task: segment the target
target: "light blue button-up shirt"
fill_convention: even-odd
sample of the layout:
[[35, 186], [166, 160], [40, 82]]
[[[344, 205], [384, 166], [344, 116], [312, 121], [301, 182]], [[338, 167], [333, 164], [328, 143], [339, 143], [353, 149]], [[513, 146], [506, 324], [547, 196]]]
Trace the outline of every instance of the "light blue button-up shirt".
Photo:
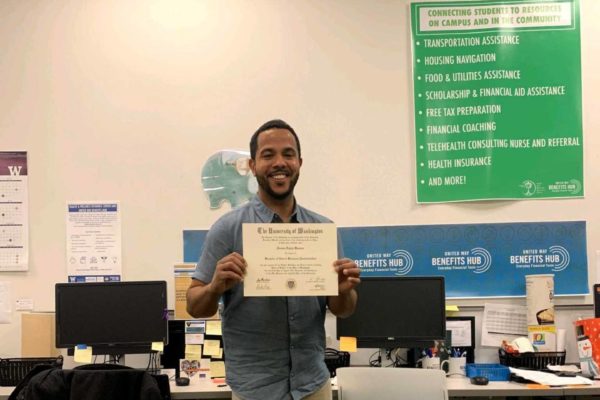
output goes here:
[[[256, 400], [300, 399], [319, 389], [330, 376], [324, 360], [325, 340], [324, 324], [326, 305], [326, 297], [244, 297], [242, 282], [223, 294], [224, 305], [222, 325], [227, 381], [234, 393], [243, 399]], [[207, 235], [194, 278], [206, 283], [211, 281], [218, 260], [235, 251], [243, 255], [242, 234], [242, 223], [269, 223], [280, 219], [255, 196], [252, 200], [221, 217], [212, 227]], [[330, 220], [296, 204], [292, 221], [302, 223], [328, 223]], [[341, 244], [338, 239], [338, 254], [341, 255]]]

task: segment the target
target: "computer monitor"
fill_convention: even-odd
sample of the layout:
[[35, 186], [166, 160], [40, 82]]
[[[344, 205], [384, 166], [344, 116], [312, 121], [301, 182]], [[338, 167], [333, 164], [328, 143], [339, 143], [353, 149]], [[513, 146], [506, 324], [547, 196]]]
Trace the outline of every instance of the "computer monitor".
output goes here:
[[167, 316], [167, 286], [165, 281], [125, 281], [120, 282], [86, 283], [57, 283], [55, 289], [56, 348], [73, 348], [78, 345], [91, 346], [93, 354], [116, 354], [149, 353], [153, 342], [168, 343]]
[[356, 309], [353, 315], [347, 318], [337, 318], [337, 337], [355, 337], [357, 341], [357, 346], [363, 348], [430, 347], [434, 340], [444, 340], [446, 335], [445, 300], [444, 277], [411, 277], [393, 277], [361, 278], [361, 283], [357, 286], [358, 300]]

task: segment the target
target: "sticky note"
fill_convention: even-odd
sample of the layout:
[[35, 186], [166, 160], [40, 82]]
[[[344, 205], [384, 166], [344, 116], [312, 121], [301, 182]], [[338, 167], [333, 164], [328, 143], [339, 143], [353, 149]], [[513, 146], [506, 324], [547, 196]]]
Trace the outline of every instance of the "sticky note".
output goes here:
[[458, 312], [459, 310], [458, 306], [456, 305], [446, 305], [445, 307], [445, 311], [448, 312]]
[[213, 357], [217, 359], [222, 359], [223, 357], [223, 348], [220, 348], [219, 350], [219, 354], [215, 356]]
[[340, 337], [340, 351], [355, 352], [357, 351], [357, 341], [356, 337]]
[[92, 361], [92, 347], [83, 345], [79, 345], [75, 347], [74, 352], [74, 361], [78, 363], [91, 363]]
[[152, 342], [151, 346], [151, 350], [154, 351], [162, 352], [164, 349], [164, 343], [162, 342]]
[[204, 343], [204, 354], [207, 355], [214, 356], [218, 356], [220, 353], [220, 341], [218, 340], [210, 340], [206, 339]]
[[211, 378], [225, 377], [225, 366], [223, 361], [212, 361], [210, 364], [210, 372]]
[[185, 346], [185, 359], [192, 360], [200, 360], [200, 359], [202, 355], [202, 345], [190, 344], [189, 344]]
[[211, 335], [216, 335], [220, 336], [222, 335], [221, 322], [220, 320], [209, 320], [205, 322], [207, 322], [206, 329], [206, 334]]

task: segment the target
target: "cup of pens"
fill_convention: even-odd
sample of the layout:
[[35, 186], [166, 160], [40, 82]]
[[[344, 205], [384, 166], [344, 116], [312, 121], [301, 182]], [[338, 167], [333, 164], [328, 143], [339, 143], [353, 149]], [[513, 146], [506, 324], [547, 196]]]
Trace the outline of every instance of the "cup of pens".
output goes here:
[[427, 349], [423, 351], [423, 357], [417, 363], [421, 368], [428, 369], [440, 369], [441, 365], [441, 361], [434, 349]]
[[427, 369], [440, 369], [440, 358], [436, 356], [434, 356], [428, 357], [430, 356], [426, 357], [422, 360], [422, 368]]
[[460, 378], [466, 376], [466, 352], [462, 352], [457, 348], [452, 350], [451, 357], [443, 363], [448, 363], [448, 370], [447, 377], [452, 378]]

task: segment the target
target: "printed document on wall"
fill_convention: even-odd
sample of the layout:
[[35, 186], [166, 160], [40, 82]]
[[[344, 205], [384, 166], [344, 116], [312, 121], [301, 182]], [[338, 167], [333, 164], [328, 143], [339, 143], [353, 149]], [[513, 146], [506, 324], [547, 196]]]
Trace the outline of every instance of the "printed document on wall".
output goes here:
[[0, 152], [0, 271], [28, 271], [28, 186], [27, 153], [23, 150], [13, 152]]
[[120, 206], [117, 201], [99, 201], [93, 202], [68, 202], [67, 207], [66, 231], [67, 237], [67, 269], [69, 282], [95, 282], [120, 281], [122, 260], [121, 255], [121, 223]]
[[509, 342], [519, 337], [526, 337], [528, 333], [527, 328], [527, 307], [521, 305], [507, 304], [484, 303], [484, 316], [481, 331], [481, 345], [499, 347], [504, 339]]

